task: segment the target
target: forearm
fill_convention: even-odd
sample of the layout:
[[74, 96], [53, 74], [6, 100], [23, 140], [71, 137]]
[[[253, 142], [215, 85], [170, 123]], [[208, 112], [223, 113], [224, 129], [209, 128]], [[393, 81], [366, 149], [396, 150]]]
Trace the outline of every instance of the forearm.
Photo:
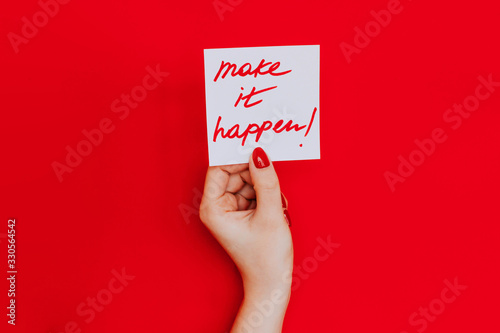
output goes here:
[[282, 284], [272, 288], [265, 288], [265, 290], [260, 290], [260, 288], [245, 288], [245, 296], [232, 328], [231, 333], [278, 333], [282, 332], [283, 321], [290, 297], [290, 285], [286, 284]]

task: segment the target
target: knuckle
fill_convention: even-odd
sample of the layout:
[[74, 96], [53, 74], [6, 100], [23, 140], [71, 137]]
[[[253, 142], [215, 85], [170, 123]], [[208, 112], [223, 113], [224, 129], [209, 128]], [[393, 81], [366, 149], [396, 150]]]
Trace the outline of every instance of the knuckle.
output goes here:
[[208, 204], [206, 202], [202, 201], [202, 202], [200, 205], [199, 212], [199, 216], [202, 222], [206, 224], [209, 219], [211, 215], [210, 209]]

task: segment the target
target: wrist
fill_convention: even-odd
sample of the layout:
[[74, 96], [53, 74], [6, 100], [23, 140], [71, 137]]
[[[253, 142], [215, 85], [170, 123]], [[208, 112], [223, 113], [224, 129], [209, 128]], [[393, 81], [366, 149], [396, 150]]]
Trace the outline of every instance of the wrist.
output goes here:
[[286, 310], [291, 294], [291, 283], [280, 281], [278, 282], [256, 283], [244, 282], [244, 303], [251, 304], [256, 306], [265, 304], [270, 307], [274, 308], [277, 311]]
[[290, 297], [292, 280], [292, 268], [288, 269], [280, 269], [270, 274], [244, 274], [242, 271], [242, 276], [245, 298], [248, 299], [260, 301], [268, 299], [272, 296], [279, 297], [275, 295], [280, 295], [287, 299]]

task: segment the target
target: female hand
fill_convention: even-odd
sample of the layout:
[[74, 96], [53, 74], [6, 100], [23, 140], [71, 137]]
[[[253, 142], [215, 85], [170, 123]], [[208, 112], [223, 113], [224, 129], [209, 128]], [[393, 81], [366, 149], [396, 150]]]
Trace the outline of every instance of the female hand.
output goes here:
[[281, 332], [282, 323], [289, 299], [293, 266], [293, 247], [289, 224], [290, 220], [287, 209], [287, 201], [281, 193], [277, 175], [265, 152], [260, 148], [256, 148], [251, 156], [249, 164], [209, 167], [207, 173], [204, 191], [200, 208], [200, 218], [233, 260], [241, 273], [244, 287], [244, 300], [233, 326], [232, 332]]

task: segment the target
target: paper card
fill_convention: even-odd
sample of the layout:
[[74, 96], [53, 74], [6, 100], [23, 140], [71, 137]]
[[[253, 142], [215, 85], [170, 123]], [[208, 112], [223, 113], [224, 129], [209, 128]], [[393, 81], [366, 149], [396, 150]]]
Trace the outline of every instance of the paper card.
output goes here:
[[262, 147], [274, 161], [320, 159], [319, 115], [319, 44], [310, 46], [289, 46], [211, 49], [204, 49], [207, 126], [208, 136], [209, 166], [248, 163], [251, 153], [255, 147]]

